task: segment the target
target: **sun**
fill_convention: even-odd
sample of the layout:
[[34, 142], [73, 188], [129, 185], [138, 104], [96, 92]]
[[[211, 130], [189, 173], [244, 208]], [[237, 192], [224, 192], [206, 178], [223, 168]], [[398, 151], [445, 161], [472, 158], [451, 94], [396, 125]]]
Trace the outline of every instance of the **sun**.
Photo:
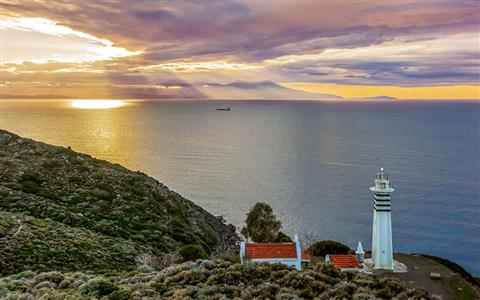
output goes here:
[[80, 99], [76, 100], [72, 100], [71, 103], [71, 107], [79, 109], [109, 109], [121, 107], [126, 105], [128, 104], [124, 101], [118, 100], [89, 100]]

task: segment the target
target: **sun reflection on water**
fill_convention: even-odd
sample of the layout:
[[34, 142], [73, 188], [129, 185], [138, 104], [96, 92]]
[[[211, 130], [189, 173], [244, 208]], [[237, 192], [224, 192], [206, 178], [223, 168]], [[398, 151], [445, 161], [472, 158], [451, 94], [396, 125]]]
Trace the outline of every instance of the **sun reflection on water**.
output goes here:
[[76, 100], [72, 100], [70, 104], [71, 108], [84, 109], [109, 109], [121, 107], [127, 105], [127, 102], [119, 100], [100, 100], [96, 99], [94, 100], [78, 99]]

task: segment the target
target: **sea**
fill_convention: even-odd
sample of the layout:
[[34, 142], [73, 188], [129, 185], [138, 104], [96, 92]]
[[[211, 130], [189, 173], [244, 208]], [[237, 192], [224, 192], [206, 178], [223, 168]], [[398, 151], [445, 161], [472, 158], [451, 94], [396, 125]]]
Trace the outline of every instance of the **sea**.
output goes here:
[[[480, 102], [444, 101], [253, 101], [206, 101], [174, 100], [124, 101], [124, 106], [106, 109], [79, 109], [69, 100], [2, 100], [0, 107], [0, 128], [43, 142], [63, 146], [146, 173], [216, 215], [221, 215], [239, 228], [243, 226], [247, 211], [258, 201], [270, 204], [287, 234], [297, 233], [306, 241], [325, 239], [337, 240], [355, 248], [359, 240], [367, 250], [371, 248], [373, 196], [369, 188], [377, 171], [383, 167], [393, 181], [395, 191], [392, 195], [392, 219], [394, 252], [423, 253], [444, 257], [458, 263], [475, 275], [480, 275]], [[216, 111], [229, 106], [231, 111]]]

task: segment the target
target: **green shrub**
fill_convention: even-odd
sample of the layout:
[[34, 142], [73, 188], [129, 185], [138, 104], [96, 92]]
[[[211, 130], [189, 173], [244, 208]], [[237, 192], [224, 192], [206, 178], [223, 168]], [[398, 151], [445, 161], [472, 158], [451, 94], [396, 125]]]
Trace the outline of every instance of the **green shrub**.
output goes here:
[[205, 259], [209, 256], [207, 254], [201, 246], [193, 244], [189, 244], [191, 245], [186, 245], [181, 247], [178, 252], [177, 254], [181, 257], [183, 261], [189, 261], [199, 259]]
[[282, 242], [291, 243], [292, 241], [292, 239], [287, 235], [281, 231], [279, 231], [276, 239], [275, 242]]
[[110, 300], [127, 300], [131, 298], [132, 291], [121, 290], [117, 290], [110, 294], [108, 298]]
[[27, 193], [35, 194], [39, 192], [41, 190], [41, 186], [35, 182], [33, 181], [27, 180], [21, 182], [22, 190]]
[[76, 167], [79, 172], [85, 172], [89, 170], [89, 169], [88, 165], [84, 164], [83, 165], [79, 165]]
[[96, 197], [100, 199], [107, 199], [107, 200], [112, 198], [112, 196], [110, 192], [108, 191], [96, 188], [92, 190], [91, 194]]
[[56, 199], [56, 195], [52, 192], [47, 190], [41, 189], [39, 191], [35, 193], [36, 195], [44, 198], [55, 199]]
[[59, 284], [64, 279], [64, 275], [59, 272], [55, 271], [53, 271], [51, 272], [41, 273], [34, 277], [35, 282], [37, 283], [45, 281], [54, 282], [52, 283]]
[[8, 182], [4, 184], [5, 186], [6, 187], [13, 190], [22, 190], [23, 188], [21, 184], [16, 182]]
[[82, 165], [84, 162], [84, 160], [79, 157], [71, 157], [69, 160], [70, 163], [76, 165]]
[[83, 295], [98, 296], [103, 296], [108, 295], [117, 290], [118, 290], [118, 287], [114, 284], [101, 277], [97, 277], [89, 281], [81, 286], [81, 292]]
[[6, 197], [10, 194], [9, 193], [8, 189], [0, 186], [0, 196], [5, 197]]
[[49, 169], [49, 170], [61, 167], [62, 166], [62, 162], [60, 160], [56, 159], [48, 159], [50, 160], [46, 160], [43, 164], [43, 166], [45, 169]]
[[166, 287], [165, 284], [159, 282], [155, 282], [151, 284], [151, 287], [161, 295], [162, 294], [166, 292], [168, 288], [167, 289], [167, 285]]
[[40, 174], [34, 171], [26, 171], [21, 177], [20, 181], [32, 181], [38, 184], [40, 184], [44, 182], [45, 181]]
[[223, 260], [226, 261], [233, 263], [240, 263], [240, 257], [238, 253], [223, 252], [225, 253], [220, 253], [216, 254], [215, 259]]
[[[334, 265], [326, 263], [318, 263], [314, 268], [315, 271], [318, 272], [322, 273], [326, 275], [331, 278], [340, 278], [344, 277], [345, 273], [343, 273], [337, 268]], [[326, 279], [328, 278], [323, 278]]]
[[320, 257], [324, 257], [328, 254], [346, 254], [350, 251], [349, 247], [339, 242], [335, 241], [327, 240], [323, 240], [325, 241], [319, 241], [311, 245], [307, 250], [307, 252], [314, 256]]

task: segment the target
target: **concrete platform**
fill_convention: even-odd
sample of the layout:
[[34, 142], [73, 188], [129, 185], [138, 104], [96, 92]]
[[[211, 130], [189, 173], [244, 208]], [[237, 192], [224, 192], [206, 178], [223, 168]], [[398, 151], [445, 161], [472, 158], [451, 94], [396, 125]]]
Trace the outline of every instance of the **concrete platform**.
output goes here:
[[408, 272], [408, 266], [396, 260], [394, 260], [394, 269], [392, 270], [380, 269], [375, 269], [374, 270], [372, 261], [370, 258], [366, 258], [360, 270], [359, 271], [363, 273], [370, 274], [374, 274], [376, 275], [386, 273], [404, 273]]

